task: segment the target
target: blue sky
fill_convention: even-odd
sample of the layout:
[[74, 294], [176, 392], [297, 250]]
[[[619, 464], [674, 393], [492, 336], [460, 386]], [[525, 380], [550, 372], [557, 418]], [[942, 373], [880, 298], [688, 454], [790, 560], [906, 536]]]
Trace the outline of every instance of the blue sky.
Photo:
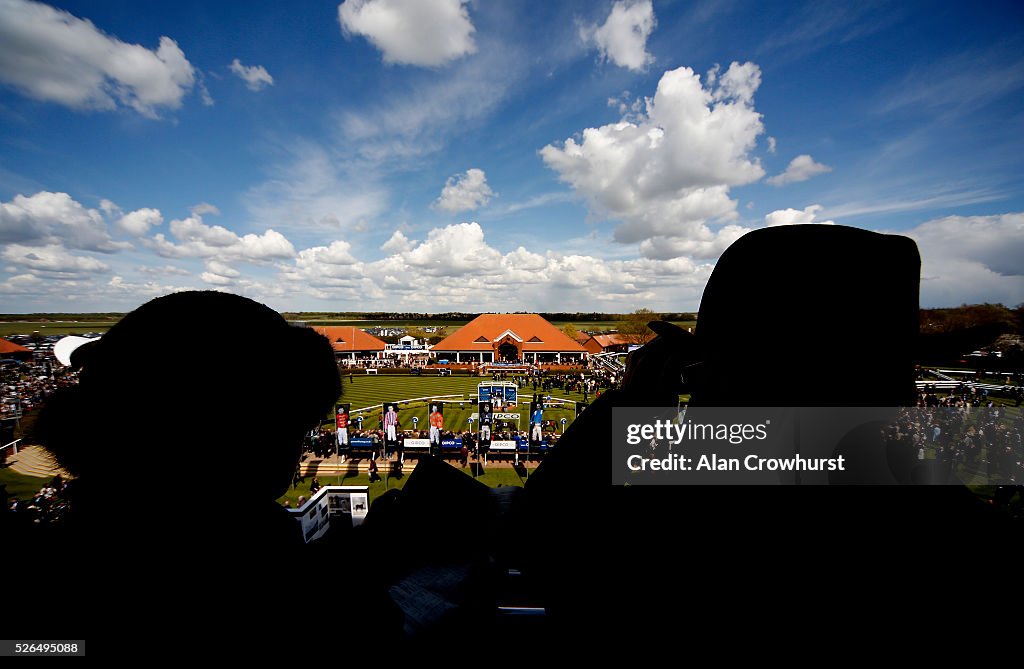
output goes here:
[[0, 312], [126, 310], [174, 289], [213, 288], [246, 294], [282, 310], [694, 310], [717, 256], [738, 236], [765, 225], [834, 223], [913, 236], [923, 254], [922, 305], [935, 307], [985, 301], [1024, 303], [1024, 15], [1019, 3], [501, 2], [446, 0], [348, 0], [344, 2], [0, 2]]

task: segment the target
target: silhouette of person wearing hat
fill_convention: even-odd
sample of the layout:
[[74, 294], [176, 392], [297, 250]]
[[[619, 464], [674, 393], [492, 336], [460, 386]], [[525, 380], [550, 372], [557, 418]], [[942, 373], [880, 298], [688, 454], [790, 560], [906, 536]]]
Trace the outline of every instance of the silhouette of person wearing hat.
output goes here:
[[[630, 354], [621, 387], [601, 393], [566, 431], [557, 448], [525, 483], [523, 553], [526, 572], [541, 589], [552, 628], [588, 641], [608, 611], [631, 611], [642, 625], [680, 600], [699, 606], [727, 607], [716, 615], [731, 617], [740, 601], [744, 619], [762, 619], [777, 612], [759, 605], [814, 594], [815, 603], [846, 602], [858, 594], [847, 574], [874, 581], [872, 592], [906, 594], [911, 582], [892, 569], [910, 556], [949, 550], [953, 536], [982, 536], [992, 525], [985, 508], [965, 487], [887, 488], [692, 486], [608, 486], [615, 407], [676, 407], [680, 393], [690, 393], [690, 407], [894, 407], [914, 404], [913, 351], [918, 329], [919, 252], [911, 238], [831, 225], [802, 225], [757, 229], [736, 240], [718, 261], [704, 291], [694, 335], [666, 323], [652, 325], [658, 337]], [[881, 448], [866, 454], [873, 463], [832, 482], [867, 484], [897, 482]], [[696, 584], [704, 576], [716, 583], [713, 596], [695, 600]], [[837, 452], [862, 448], [865, 442], [853, 434], [836, 444]], [[857, 560], [857, 548], [886, 555], [882, 560]], [[625, 639], [630, 620], [616, 616], [616, 632]], [[594, 513], [595, 499], [603, 499], [606, 513]], [[812, 586], [826, 584], [827, 598]], [[857, 321], [869, 314], [871, 328]]]
[[[88, 590], [102, 585], [106, 625], [130, 643], [142, 643], [176, 628], [181, 634], [221, 628], [225, 618], [244, 628], [265, 623], [264, 617], [290, 601], [291, 577], [279, 568], [283, 561], [294, 560], [305, 545], [298, 522], [275, 500], [285, 493], [298, 464], [305, 434], [327, 414], [340, 393], [340, 381], [330, 342], [312, 329], [292, 327], [274, 310], [241, 296], [205, 291], [176, 293], [150, 301], [124, 317], [101, 338], [74, 351], [70, 361], [81, 369], [79, 386], [63, 389], [46, 404], [37, 423], [37, 437], [76, 478], [61, 567], [53, 571], [81, 591], [78, 599], [86, 604], [101, 593]], [[234, 485], [198, 510], [193, 500], [209, 497], [208, 478], [197, 473], [212, 466], [229, 468]], [[102, 500], [123, 486], [124, 477], [144, 472], [146, 482], [113, 504]]]

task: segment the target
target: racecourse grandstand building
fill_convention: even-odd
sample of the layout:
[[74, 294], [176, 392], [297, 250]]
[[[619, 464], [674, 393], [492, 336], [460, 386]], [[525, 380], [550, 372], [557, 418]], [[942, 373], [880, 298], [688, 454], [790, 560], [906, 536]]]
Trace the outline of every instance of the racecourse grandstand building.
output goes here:
[[382, 357], [386, 347], [385, 342], [370, 334], [358, 328], [350, 326], [320, 326], [312, 328], [317, 332], [327, 338], [331, 343], [337, 358], [342, 361], [347, 360], [353, 361], [361, 359]]
[[616, 352], [627, 352], [632, 342], [628, 336], [612, 333], [614, 334], [600, 334], [588, 336], [582, 345], [590, 354], [596, 354]]
[[578, 343], [537, 314], [482, 314], [434, 346], [431, 353], [439, 359], [447, 359], [453, 362], [513, 362], [524, 363], [547, 362], [582, 362], [587, 351]]

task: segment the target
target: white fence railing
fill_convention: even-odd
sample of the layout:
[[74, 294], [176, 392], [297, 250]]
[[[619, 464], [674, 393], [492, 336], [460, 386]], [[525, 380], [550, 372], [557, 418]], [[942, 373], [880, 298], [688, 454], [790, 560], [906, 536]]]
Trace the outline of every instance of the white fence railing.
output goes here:
[[[425, 400], [452, 401], [461, 401], [459, 400], [448, 400], [445, 398], [460, 398], [464, 396], [460, 394], [452, 394], [448, 395], [435, 395], [409, 399], [395, 400], [395, 403], [400, 404], [405, 404]], [[351, 409], [351, 413], [360, 413], [383, 407], [383, 403], [355, 409]]]
[[981, 389], [991, 391], [1007, 391], [1016, 390], [1019, 386], [996, 384], [979, 383], [967, 381], [944, 380], [938, 381], [917, 381], [916, 384], [919, 389], [929, 387], [942, 390], [955, 389], [961, 385], [973, 389]]
[[[0, 447], [0, 453], [3, 453], [7, 448], [12, 448], [15, 455], [18, 453], [18, 445], [23, 439], [17, 439], [13, 441]], [[7, 453], [4, 453], [4, 457], [6, 457]]]
[[589, 357], [600, 365], [614, 372], [620, 372], [625, 369], [625, 365], [618, 360], [618, 353], [604, 353], [592, 355]]

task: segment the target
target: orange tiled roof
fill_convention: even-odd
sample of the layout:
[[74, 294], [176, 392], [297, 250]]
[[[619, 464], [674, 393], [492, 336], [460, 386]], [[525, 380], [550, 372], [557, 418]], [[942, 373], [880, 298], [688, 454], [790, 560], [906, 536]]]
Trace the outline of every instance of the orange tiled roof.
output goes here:
[[634, 343], [624, 336], [619, 334], [607, 334], [605, 335], [593, 335], [592, 338], [599, 343], [602, 347], [606, 347], [616, 345], [621, 345]]
[[4, 339], [0, 338], [0, 354], [23, 353], [31, 353], [31, 350], [27, 348]]
[[615, 333], [610, 334], [600, 334], [589, 336], [583, 345], [586, 350], [593, 354], [601, 353], [610, 347], [628, 345], [632, 343], [627, 336]]
[[537, 314], [482, 314], [433, 347], [433, 351], [493, 351], [493, 341], [509, 331], [523, 341], [522, 350], [526, 352], [586, 352], [582, 346]]
[[353, 326], [320, 326], [312, 328], [318, 333], [328, 338], [336, 352], [369, 351], [383, 351], [386, 347], [385, 342]]

